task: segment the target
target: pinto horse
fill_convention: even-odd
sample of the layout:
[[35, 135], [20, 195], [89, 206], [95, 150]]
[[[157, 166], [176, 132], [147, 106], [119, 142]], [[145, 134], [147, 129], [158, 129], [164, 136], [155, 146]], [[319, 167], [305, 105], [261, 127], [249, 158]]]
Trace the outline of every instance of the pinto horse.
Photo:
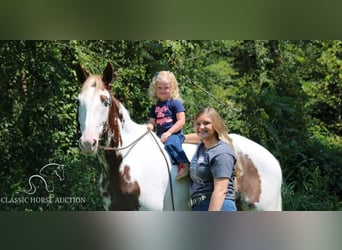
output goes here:
[[[79, 103], [78, 116], [81, 132], [79, 147], [85, 153], [97, 154], [103, 165], [103, 169], [100, 178], [100, 192], [103, 198], [103, 202], [105, 210], [189, 210], [189, 179], [175, 180], [178, 170], [176, 165], [172, 165], [163, 145], [154, 132], [148, 131], [146, 125], [137, 124], [131, 118], [126, 108], [112, 94], [109, 86], [114, 74], [112, 66], [109, 62], [101, 75], [89, 75], [78, 63], [76, 70], [77, 76], [82, 85], [78, 98]], [[230, 134], [234, 146], [244, 174], [236, 179], [236, 201], [239, 210], [253, 210], [280, 211], [282, 207], [281, 193], [282, 175], [280, 166], [276, 158], [262, 146], [246, 138], [236, 134]], [[190, 160], [198, 147], [194, 144], [183, 143], [183, 148]]]

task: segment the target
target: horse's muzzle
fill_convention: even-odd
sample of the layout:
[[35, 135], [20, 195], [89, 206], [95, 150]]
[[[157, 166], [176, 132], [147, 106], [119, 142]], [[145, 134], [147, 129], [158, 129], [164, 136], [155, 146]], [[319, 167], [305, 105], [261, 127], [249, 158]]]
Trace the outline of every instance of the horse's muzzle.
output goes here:
[[84, 140], [81, 138], [79, 142], [79, 148], [83, 151], [81, 152], [88, 153], [96, 153], [98, 148], [98, 140], [94, 139], [90, 140]]

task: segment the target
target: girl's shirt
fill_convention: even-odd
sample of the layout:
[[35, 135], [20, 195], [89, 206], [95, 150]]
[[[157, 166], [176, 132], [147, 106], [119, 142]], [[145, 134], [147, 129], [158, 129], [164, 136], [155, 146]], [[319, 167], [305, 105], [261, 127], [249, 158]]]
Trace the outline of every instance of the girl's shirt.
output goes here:
[[190, 189], [190, 195], [192, 198], [198, 195], [204, 194], [210, 197], [214, 189], [214, 179], [223, 178], [228, 178], [229, 182], [225, 199], [235, 199], [234, 190], [235, 168], [236, 158], [234, 153], [228, 144], [220, 140], [216, 145], [208, 149], [206, 149], [203, 142], [199, 144], [198, 148], [191, 162], [190, 169], [191, 182]]
[[[150, 118], [152, 118], [156, 119], [156, 124], [157, 134], [159, 137], [165, 132], [173, 126], [177, 121], [177, 119], [176, 114], [180, 112], [185, 112], [185, 109], [181, 101], [172, 99], [171, 99], [164, 101], [160, 101], [155, 105], [152, 106], [150, 110]], [[181, 130], [177, 132], [181, 132]]]

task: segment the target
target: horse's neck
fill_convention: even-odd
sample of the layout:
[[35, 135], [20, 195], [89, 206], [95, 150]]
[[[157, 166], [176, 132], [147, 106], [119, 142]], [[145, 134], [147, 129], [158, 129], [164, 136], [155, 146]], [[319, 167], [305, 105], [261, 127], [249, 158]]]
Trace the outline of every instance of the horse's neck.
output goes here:
[[123, 117], [123, 121], [120, 127], [122, 140], [123, 144], [131, 143], [130, 142], [130, 140], [134, 139], [144, 133], [147, 129], [147, 127], [143, 125], [139, 124], [138, 124], [132, 120], [126, 108], [121, 105], [121, 109], [120, 107]]

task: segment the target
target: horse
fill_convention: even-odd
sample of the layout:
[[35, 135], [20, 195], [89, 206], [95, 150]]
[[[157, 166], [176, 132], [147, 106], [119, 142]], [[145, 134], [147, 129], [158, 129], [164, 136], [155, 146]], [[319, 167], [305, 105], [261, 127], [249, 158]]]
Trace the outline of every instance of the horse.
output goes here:
[[[81, 136], [79, 140], [79, 147], [82, 152], [89, 154], [96, 154], [103, 166], [99, 180], [100, 192], [102, 197], [105, 210], [154, 210], [158, 211], [167, 210], [190, 210], [189, 202], [189, 179], [183, 179], [176, 181], [175, 177], [178, 170], [177, 166], [172, 164], [160, 140], [154, 132], [147, 130], [146, 124], [138, 124], [131, 119], [128, 111], [121, 102], [116, 99], [110, 89], [110, 84], [115, 73], [112, 66], [109, 62], [101, 75], [93, 74], [89, 75], [81, 65], [77, 63], [76, 70], [77, 77], [82, 86], [78, 95], [78, 121], [80, 125]], [[236, 201], [238, 210], [282, 211], [281, 189], [282, 174], [279, 162], [268, 150], [255, 142], [238, 134], [230, 134], [238, 159], [241, 163], [243, 175], [235, 178], [236, 194]], [[190, 160], [196, 151], [197, 145], [184, 142], [182, 147]]]

